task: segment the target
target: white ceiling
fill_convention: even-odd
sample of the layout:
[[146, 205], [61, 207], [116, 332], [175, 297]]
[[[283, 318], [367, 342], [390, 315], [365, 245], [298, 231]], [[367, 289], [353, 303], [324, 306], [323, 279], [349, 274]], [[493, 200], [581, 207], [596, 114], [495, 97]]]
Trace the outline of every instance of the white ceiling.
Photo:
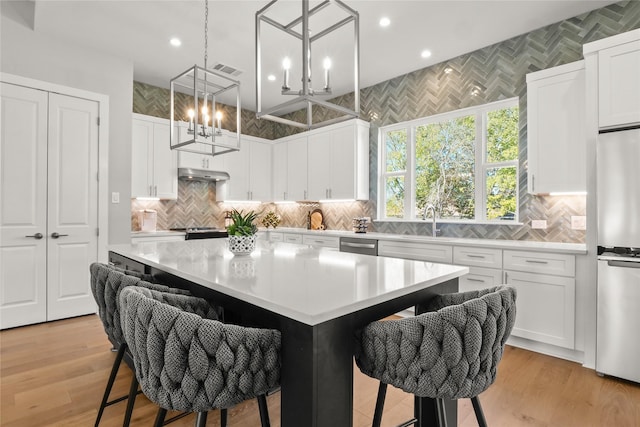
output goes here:
[[[343, 0], [360, 14], [360, 87], [364, 88], [403, 74], [439, 63], [460, 55], [615, 2], [611, 1], [515, 0], [505, 1], [437, 1], [425, 0], [401, 1]], [[45, 35], [132, 60], [134, 67], [134, 80], [168, 89], [170, 79], [195, 64], [204, 66], [204, 0], [171, 1], [95, 0], [73, 1], [39, 0], [35, 2], [34, 28]], [[255, 111], [255, 12], [266, 5], [268, 1], [240, 0], [209, 0], [209, 67], [220, 62], [244, 71], [238, 78], [241, 82], [242, 107]], [[275, 97], [283, 80], [280, 65], [283, 54], [291, 55], [294, 60], [301, 55], [301, 44], [284, 47], [281, 43], [270, 43], [268, 35], [264, 30], [264, 73], [274, 73], [277, 77], [276, 82], [266, 84], [265, 97], [272, 92]], [[335, 95], [353, 90], [352, 59], [347, 67], [340, 63], [335, 52], [331, 79]], [[337, 34], [338, 40], [331, 40], [322, 47], [313, 50], [315, 60], [339, 47], [348, 51], [353, 32], [352, 27], [344, 27]], [[288, 10], [292, 16], [302, 8], [300, 0], [280, 0], [279, 10]], [[171, 37], [180, 37], [183, 45], [178, 48], [168, 45]], [[378, 23], [382, 16], [388, 16], [392, 24], [382, 29]], [[424, 59], [420, 54], [423, 49], [432, 50], [432, 57]], [[263, 106], [282, 101], [269, 98], [263, 101]]]

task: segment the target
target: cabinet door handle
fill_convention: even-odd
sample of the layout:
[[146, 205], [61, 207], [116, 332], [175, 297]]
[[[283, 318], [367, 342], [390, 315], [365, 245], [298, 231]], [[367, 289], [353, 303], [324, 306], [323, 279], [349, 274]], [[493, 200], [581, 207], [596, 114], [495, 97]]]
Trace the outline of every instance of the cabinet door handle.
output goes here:
[[548, 261], [538, 260], [532, 260], [528, 259], [524, 261], [528, 263], [539, 264], [548, 264]]
[[305, 197], [303, 197], [306, 201], [307, 197], [307, 190], [304, 190], [303, 195]]
[[532, 174], [532, 192], [535, 192], [535, 175]]
[[148, 191], [149, 196], [153, 196], [152, 187], [150, 184], [149, 189], [149, 193]]
[[287, 200], [287, 193], [285, 192], [283, 192], [283, 200]]
[[472, 278], [467, 278], [468, 281], [475, 282], [485, 283], [485, 280]]
[[206, 159], [204, 157], [200, 160], [202, 160], [202, 166], [203, 168], [207, 167], [205, 165]]
[[67, 234], [60, 234], [56, 232], [55, 232], [51, 234], [51, 238], [56, 239], [60, 237], [64, 237], [69, 235]]
[[504, 275], [504, 282], [505, 284], [508, 283], [508, 274], [505, 270]]
[[154, 196], [158, 197], [157, 196], [157, 185], [155, 185], [154, 188]]
[[33, 238], [37, 240], [39, 240], [43, 238], [44, 237], [42, 233], [36, 233], [33, 235], [27, 235], [24, 237], [29, 238]]
[[472, 258], [484, 259], [486, 257], [483, 255], [478, 255], [472, 254], [468, 254], [467, 257]]

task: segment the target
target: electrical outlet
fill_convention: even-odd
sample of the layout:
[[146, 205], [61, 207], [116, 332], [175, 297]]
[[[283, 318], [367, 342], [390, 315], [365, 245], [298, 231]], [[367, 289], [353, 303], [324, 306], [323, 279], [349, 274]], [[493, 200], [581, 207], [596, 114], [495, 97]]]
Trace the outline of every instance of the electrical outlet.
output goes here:
[[547, 221], [545, 220], [532, 220], [531, 225], [532, 228], [535, 229], [546, 229], [547, 227]]
[[571, 216], [571, 229], [576, 230], [586, 230], [586, 216]]
[[111, 199], [112, 204], [116, 204], [120, 203], [120, 197], [119, 192], [112, 192]]

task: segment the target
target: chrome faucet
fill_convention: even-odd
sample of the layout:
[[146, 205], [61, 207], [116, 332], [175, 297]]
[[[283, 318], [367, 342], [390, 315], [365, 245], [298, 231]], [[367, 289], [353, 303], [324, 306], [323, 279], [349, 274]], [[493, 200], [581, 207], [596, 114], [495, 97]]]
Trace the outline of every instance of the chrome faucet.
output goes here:
[[434, 205], [430, 204], [429, 204], [427, 205], [426, 205], [423, 211], [422, 219], [426, 221], [427, 215], [427, 213], [430, 211], [432, 215], [432, 237], [437, 237], [437, 233], [438, 231], [436, 227], [436, 213]]

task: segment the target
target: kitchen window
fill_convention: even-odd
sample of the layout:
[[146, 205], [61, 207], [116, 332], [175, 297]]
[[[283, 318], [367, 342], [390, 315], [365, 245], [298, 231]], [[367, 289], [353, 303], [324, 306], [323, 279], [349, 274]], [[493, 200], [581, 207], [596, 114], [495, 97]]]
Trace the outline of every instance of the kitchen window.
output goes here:
[[421, 220], [427, 206], [433, 206], [439, 219], [454, 222], [517, 222], [518, 178], [518, 97], [505, 100], [432, 116], [381, 128], [379, 183], [379, 218], [385, 220]]

